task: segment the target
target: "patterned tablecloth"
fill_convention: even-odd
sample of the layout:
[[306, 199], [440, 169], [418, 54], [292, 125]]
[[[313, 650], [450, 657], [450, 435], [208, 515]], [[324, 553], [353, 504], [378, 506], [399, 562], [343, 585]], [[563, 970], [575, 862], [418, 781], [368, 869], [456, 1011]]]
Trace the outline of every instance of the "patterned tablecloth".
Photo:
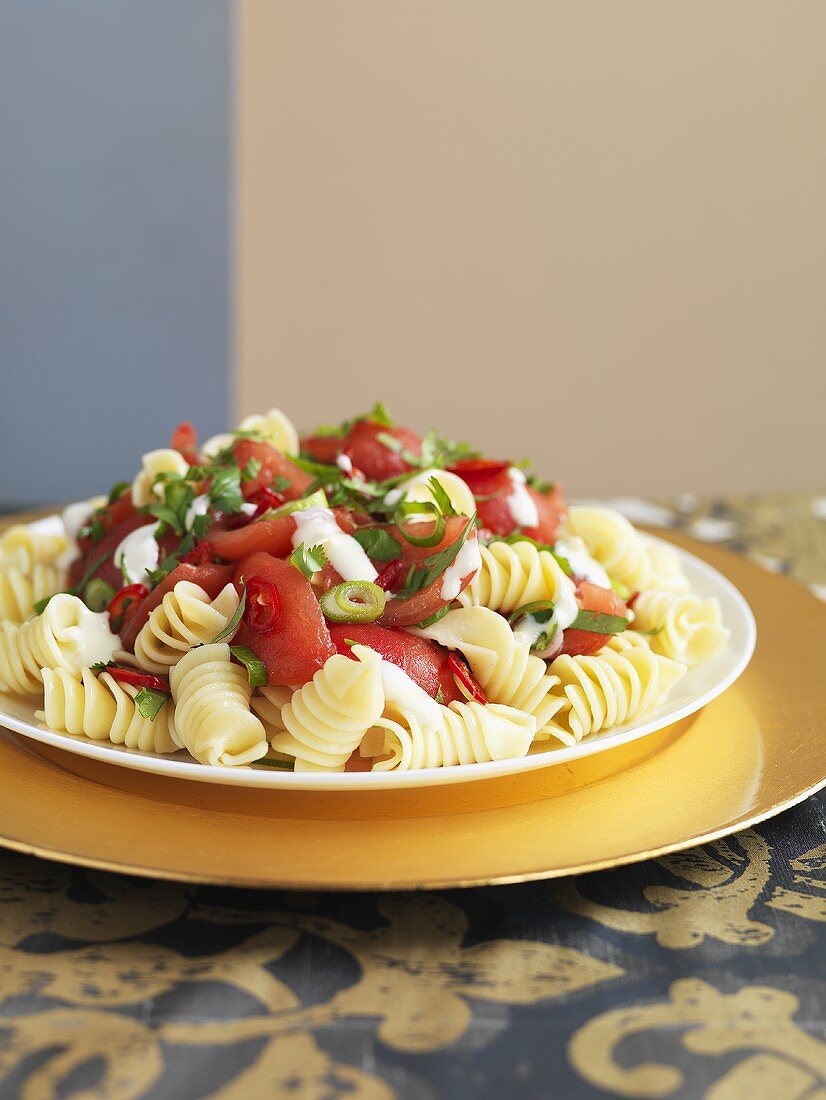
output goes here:
[[[814, 798], [762, 826], [695, 850], [607, 873], [552, 882], [429, 894], [319, 895], [198, 888], [78, 870], [0, 852], [0, 1096], [37, 1100], [47, 1097], [160, 1098], [294, 1096], [304, 1098], [558, 1097], [791, 1098], [825, 1100], [826, 817], [823, 798]], [[826, 497], [785, 496], [700, 504], [685, 497], [676, 511], [623, 501], [634, 519], [672, 522], [758, 558], [767, 568], [790, 573], [826, 597]]]

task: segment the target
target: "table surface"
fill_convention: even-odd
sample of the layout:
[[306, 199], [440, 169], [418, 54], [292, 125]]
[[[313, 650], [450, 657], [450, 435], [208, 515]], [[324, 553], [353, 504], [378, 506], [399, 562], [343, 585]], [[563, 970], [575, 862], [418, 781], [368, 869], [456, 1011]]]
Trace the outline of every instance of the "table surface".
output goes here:
[[[166, 1098], [292, 1096], [314, 1100], [455, 1097], [644, 1097], [826, 1100], [826, 935], [826, 802], [821, 795], [758, 827], [691, 851], [605, 873], [550, 882], [437, 893], [321, 895], [195, 887], [75, 869], [3, 851], [0, 857], [0, 1097]], [[767, 568], [791, 574], [826, 599], [826, 497], [787, 495], [711, 502], [684, 497], [670, 507], [623, 502], [640, 522], [664, 521], [756, 557]]]

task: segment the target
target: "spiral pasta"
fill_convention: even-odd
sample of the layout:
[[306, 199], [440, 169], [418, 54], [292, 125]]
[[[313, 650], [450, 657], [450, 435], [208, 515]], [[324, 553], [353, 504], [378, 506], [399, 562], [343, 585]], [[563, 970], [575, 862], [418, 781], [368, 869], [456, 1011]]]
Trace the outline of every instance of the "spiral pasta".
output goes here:
[[84, 668], [79, 681], [63, 669], [43, 669], [44, 711], [37, 714], [49, 729], [87, 737], [99, 741], [105, 740], [143, 752], [170, 753], [178, 750], [172, 734], [174, 709], [171, 699], [164, 704], [152, 720], [142, 716], [135, 702], [139, 689], [117, 681], [105, 671], [97, 677], [90, 669]]
[[592, 506], [570, 506], [564, 533], [582, 538], [588, 550], [611, 578], [625, 585], [634, 592], [650, 586], [652, 574], [652, 563], [643, 537], [621, 513], [611, 508]]
[[135, 507], [144, 507], [157, 498], [155, 485], [159, 477], [164, 474], [185, 475], [188, 469], [188, 464], [181, 453], [171, 448], [160, 448], [142, 455], [142, 468], [133, 480], [131, 493]]
[[563, 705], [554, 720], [567, 730], [575, 742], [600, 731], [632, 720], [660, 705], [685, 671], [685, 666], [653, 652], [646, 646], [631, 643], [622, 653], [607, 646], [592, 656], [560, 656], [551, 663], [550, 670], [561, 681], [558, 690], [563, 697]]
[[690, 667], [709, 659], [724, 643], [731, 633], [723, 626], [719, 601], [714, 598], [705, 599], [693, 593], [678, 593], [652, 589], [640, 593], [634, 605], [636, 617], [635, 625], [642, 630], [651, 630], [650, 645], [653, 651], [678, 661]]
[[55, 516], [56, 524], [53, 530], [45, 521], [39, 521], [32, 524], [16, 524], [7, 529], [0, 537], [0, 570], [16, 568], [28, 576], [36, 564], [54, 564], [67, 550], [69, 541]]
[[170, 670], [170, 684], [175, 705], [175, 714], [173, 736], [179, 746], [187, 749], [194, 758], [205, 764], [233, 766], [245, 765], [266, 755], [268, 746], [263, 724], [250, 708], [251, 691], [245, 668], [231, 663], [229, 646], [225, 643], [215, 643], [192, 649]]
[[268, 740], [272, 740], [276, 733], [284, 732], [286, 728], [281, 717], [282, 710], [290, 700], [294, 692], [291, 688], [283, 686], [273, 685], [258, 689], [251, 698], [251, 708], [263, 723]]
[[33, 616], [35, 603], [58, 592], [64, 584], [64, 571], [55, 565], [35, 562], [29, 573], [18, 567], [0, 569], [0, 620], [16, 623], [20, 623]]
[[43, 679], [42, 670], [60, 668], [78, 679], [83, 668], [101, 661], [108, 662], [119, 647], [119, 638], [111, 633], [106, 613], [92, 613], [78, 597], [61, 592], [52, 598], [42, 614], [21, 624], [3, 622], [0, 626], [0, 689], [21, 694], [38, 694], [42, 688]]
[[678, 551], [672, 546], [649, 537], [645, 535], [641, 535], [649, 561], [650, 567], [649, 587], [676, 592], [686, 592], [689, 588], [689, 582], [683, 571]]
[[540, 549], [527, 539], [511, 543], [496, 541], [480, 548], [482, 566], [476, 576], [457, 599], [463, 607], [481, 606], [507, 615], [519, 607], [540, 600], [552, 600], [557, 607], [557, 614], [572, 620], [577, 611], [574, 586], [549, 551]]
[[555, 692], [559, 680], [549, 672], [545, 661], [531, 653], [527, 644], [518, 642], [511, 627], [502, 615], [484, 606], [454, 609], [433, 625], [416, 633], [439, 642], [451, 649], [459, 649], [469, 662], [474, 675], [485, 692], [489, 702], [519, 709], [534, 718], [538, 738], [543, 740], [552, 735], [566, 741], [570, 740], [553, 720], [563, 701]]
[[354, 661], [340, 654], [329, 657], [310, 682], [301, 687], [280, 710], [280, 719], [285, 731], [276, 733], [272, 740], [272, 748], [295, 758], [295, 771], [341, 771], [350, 755], [359, 745], [364, 735], [381, 717], [384, 705], [384, 695], [381, 678], [381, 659], [374, 651], [362, 646], [354, 646], [351, 651], [358, 659]]
[[297, 455], [299, 450], [299, 440], [297, 431], [291, 420], [278, 408], [272, 408], [263, 414], [253, 414], [244, 418], [238, 426], [238, 431], [246, 432], [253, 431], [259, 434], [274, 448], [286, 455]]
[[374, 726], [385, 731], [382, 756], [373, 763], [373, 771], [402, 770], [449, 766], [523, 757], [527, 754], [536, 732], [536, 721], [532, 716], [518, 709], [504, 705], [454, 702], [449, 707], [439, 706], [441, 721], [435, 725], [426, 724], [415, 712], [403, 710], [395, 718], [384, 714]]
[[223, 631], [237, 608], [239, 598], [233, 585], [228, 583], [215, 599], [211, 600], [207, 592], [198, 585], [188, 581], [179, 581], [152, 612], [135, 640], [134, 653], [142, 668], [155, 673], [164, 673], [181, 659], [192, 647], [206, 643]]

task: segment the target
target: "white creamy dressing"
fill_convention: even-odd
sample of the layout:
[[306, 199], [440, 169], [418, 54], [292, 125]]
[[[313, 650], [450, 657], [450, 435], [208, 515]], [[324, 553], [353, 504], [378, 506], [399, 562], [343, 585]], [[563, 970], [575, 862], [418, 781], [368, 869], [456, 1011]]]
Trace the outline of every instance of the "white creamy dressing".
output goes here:
[[350, 457], [342, 453], [336, 459], [336, 466], [349, 476], [352, 476], [353, 472], [353, 465]]
[[47, 518], [60, 526], [67, 539], [67, 547], [60, 556], [57, 563], [59, 567], [66, 569], [79, 555], [80, 551], [77, 540], [78, 533], [88, 522], [95, 510], [105, 504], [105, 498], [97, 497], [84, 501], [76, 502], [69, 505], [63, 510], [61, 517], [54, 516]]
[[83, 668], [87, 668], [100, 661], [107, 662], [113, 658], [116, 651], [122, 647], [119, 637], [111, 632], [109, 625], [109, 618], [106, 612], [94, 613], [84, 606], [79, 611], [79, 624], [66, 632], [71, 632], [77, 638], [79, 659]]
[[556, 541], [554, 548], [555, 552], [569, 562], [574, 575], [604, 588], [611, 588], [611, 582], [605, 570], [592, 556], [588, 551], [582, 539], [576, 536], [570, 536]]
[[527, 490], [527, 479], [525, 473], [517, 467], [509, 467], [507, 474], [512, 486], [511, 493], [505, 498], [514, 523], [521, 528], [534, 528], [538, 526], [539, 516], [537, 505]]
[[122, 540], [114, 552], [113, 559], [117, 567], [121, 569], [126, 584], [140, 583], [145, 584], [150, 583], [147, 571], [157, 569], [160, 558], [160, 547], [154, 535], [158, 522], [154, 520], [148, 524], [135, 529]]
[[386, 702], [404, 712], [413, 714], [421, 724], [436, 729], [441, 723], [441, 712], [438, 704], [398, 666], [382, 658], [380, 673]]
[[257, 505], [250, 502], [245, 502], [240, 505], [240, 512], [249, 517], [254, 516], [257, 510]]
[[339, 527], [332, 511], [326, 508], [316, 507], [292, 513], [297, 527], [292, 537], [293, 549], [303, 544], [307, 547], [322, 545], [330, 562], [345, 581], [375, 581], [378, 574], [361, 545], [351, 536], [343, 532]]
[[453, 562], [443, 574], [440, 592], [441, 599], [447, 602], [454, 600], [460, 593], [463, 579], [471, 574], [475, 575], [481, 569], [482, 563], [477, 537], [473, 535], [468, 537]]
[[533, 615], [527, 615], [520, 619], [513, 628], [513, 634], [518, 644], [533, 648], [543, 634], [552, 631], [554, 618], [559, 616], [553, 616], [544, 623], [539, 622]]
[[208, 494], [202, 494], [195, 497], [186, 514], [185, 519], [185, 526], [187, 530], [190, 530], [196, 518], [202, 515], [206, 515], [210, 506], [210, 500]]

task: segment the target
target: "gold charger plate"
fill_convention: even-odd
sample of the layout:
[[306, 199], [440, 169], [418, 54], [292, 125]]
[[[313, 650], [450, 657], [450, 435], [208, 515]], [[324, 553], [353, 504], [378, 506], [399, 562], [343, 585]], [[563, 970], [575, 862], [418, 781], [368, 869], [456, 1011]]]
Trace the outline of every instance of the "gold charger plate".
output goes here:
[[545, 878], [615, 866], [702, 843], [770, 817], [824, 786], [823, 735], [826, 706], [819, 694], [826, 607], [796, 583], [768, 573], [739, 556], [674, 535], [668, 536], [717, 568], [743, 592], [756, 614], [759, 641], [751, 664], [736, 684], [702, 711], [636, 743], [567, 765], [459, 786], [376, 792], [285, 792], [217, 787], [132, 771], [91, 760], [0, 731], [0, 771], [5, 779], [0, 809], [0, 845], [62, 861], [163, 878], [247, 886], [313, 889], [369, 889], [461, 886]]

